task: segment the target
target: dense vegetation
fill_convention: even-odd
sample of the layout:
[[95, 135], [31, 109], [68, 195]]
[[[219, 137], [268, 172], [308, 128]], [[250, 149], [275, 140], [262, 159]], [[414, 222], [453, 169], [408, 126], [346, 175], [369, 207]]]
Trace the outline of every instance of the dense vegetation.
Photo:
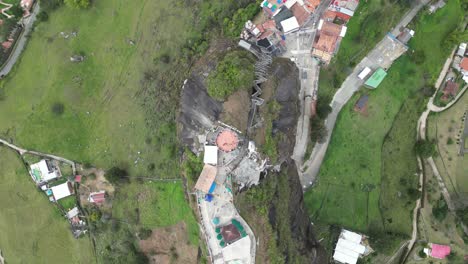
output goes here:
[[219, 63], [214, 71], [208, 76], [207, 85], [208, 94], [212, 97], [220, 100], [225, 99], [234, 92], [240, 89], [247, 89], [252, 87], [254, 79], [254, 70], [253, 59], [250, 54], [244, 51], [236, 51], [227, 53]]

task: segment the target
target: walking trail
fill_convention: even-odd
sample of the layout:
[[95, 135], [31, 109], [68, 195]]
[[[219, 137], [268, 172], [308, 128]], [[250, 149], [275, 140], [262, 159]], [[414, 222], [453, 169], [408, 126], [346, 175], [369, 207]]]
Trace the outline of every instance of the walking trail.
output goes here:
[[9, 141], [0, 138], [0, 145], [4, 145], [11, 149], [12, 149], [16, 151], [22, 156], [26, 154], [29, 154], [52, 159], [62, 162], [66, 163], [72, 166], [73, 173], [75, 176], [76, 172], [76, 166], [75, 162], [72, 161], [65, 158], [50, 154], [40, 152], [31, 150], [24, 149], [13, 144], [8, 142]]
[[2, 8], [1, 11], [1, 13], [9, 19], [13, 17], [14, 16], [7, 13], [5, 12], [7, 11], [14, 5], [10, 4], [9, 4], [2, 1], [0, 1], [0, 5], [1, 4], [6, 6], [6, 8]]

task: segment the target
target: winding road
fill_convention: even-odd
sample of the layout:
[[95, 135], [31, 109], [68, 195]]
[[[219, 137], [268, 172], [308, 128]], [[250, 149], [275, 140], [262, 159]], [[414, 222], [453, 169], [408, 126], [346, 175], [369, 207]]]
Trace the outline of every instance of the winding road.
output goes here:
[[[364, 81], [358, 78], [358, 74], [366, 67], [373, 69], [375, 69], [379, 67], [386, 68], [387, 64], [382, 58], [381, 51], [386, 49], [389, 44], [388, 41], [385, 41], [386, 36], [382, 41], [378, 43], [376, 47], [355, 67], [353, 71], [345, 80], [340, 88], [335, 94], [330, 106], [332, 107], [332, 111], [325, 120], [325, 126], [327, 129], [327, 136], [324, 143], [316, 143], [311, 155], [308, 160], [305, 161], [299, 171], [301, 182], [304, 191], [313, 185], [318, 174], [326, 153], [336, 121], [339, 113], [343, 107], [357, 90], [361, 87]], [[407, 12], [397, 25], [392, 31], [394, 33], [399, 32], [400, 28], [409, 24], [416, 15], [430, 0], [420, 0], [411, 10]], [[303, 133], [298, 126], [297, 133]]]

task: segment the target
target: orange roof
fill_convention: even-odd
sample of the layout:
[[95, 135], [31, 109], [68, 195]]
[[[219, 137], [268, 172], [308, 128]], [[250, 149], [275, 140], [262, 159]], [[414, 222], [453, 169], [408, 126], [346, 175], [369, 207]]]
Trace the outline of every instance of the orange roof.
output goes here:
[[461, 62], [460, 65], [461, 69], [465, 70], [463, 71], [468, 71], [468, 58], [466, 57], [464, 57]]
[[313, 12], [317, 7], [318, 5], [319, 7], [320, 1], [321, 0], [305, 0], [304, 3], [304, 7], [306, 7], [309, 11]]
[[334, 52], [336, 45], [336, 44], [338, 40], [338, 36], [336, 36], [325, 34], [320, 34], [318, 41], [314, 44], [314, 48], [327, 52]]
[[209, 190], [216, 176], [217, 170], [218, 169], [214, 166], [205, 164], [201, 173], [196, 183], [195, 188], [196, 189], [206, 193], [208, 193]]
[[297, 20], [299, 25], [303, 25], [307, 19], [308, 19], [311, 14], [304, 9], [305, 8], [301, 6], [297, 3], [295, 3], [290, 9]]
[[216, 140], [216, 144], [220, 150], [227, 152], [229, 152], [233, 150], [237, 147], [239, 141], [237, 135], [233, 131], [225, 129], [218, 136]]
[[326, 21], [333, 21], [336, 17], [337, 16], [336, 12], [329, 10], [327, 10], [322, 16], [322, 18]]
[[330, 22], [324, 21], [323, 25], [321, 29], [321, 31], [327, 34], [328, 35], [335, 36], [339, 36], [341, 32], [343, 26], [335, 24]]

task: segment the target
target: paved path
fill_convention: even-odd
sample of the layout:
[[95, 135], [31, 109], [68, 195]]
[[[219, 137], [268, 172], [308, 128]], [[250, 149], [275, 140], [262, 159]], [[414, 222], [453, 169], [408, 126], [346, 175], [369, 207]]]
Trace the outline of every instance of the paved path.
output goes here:
[[11, 15], [5, 12], [7, 11], [14, 5], [10, 4], [9, 4], [2, 1], [0, 1], [0, 4], [2, 4], [6, 6], [6, 8], [1, 9], [1, 13], [7, 17], [9, 19], [13, 17], [13, 15]]
[[16, 151], [22, 156], [25, 154], [29, 154], [52, 159], [62, 162], [66, 163], [72, 166], [73, 173], [75, 176], [76, 172], [76, 166], [75, 162], [72, 161], [61, 157], [50, 154], [43, 153], [41, 152], [24, 149], [13, 144], [5, 140], [0, 138], [0, 144], [2, 144]]
[[33, 8], [33, 11], [29, 17], [23, 19], [24, 29], [20, 35], [18, 40], [17, 40], [12, 52], [7, 60], [3, 65], [0, 71], [0, 78], [4, 77], [9, 73], [20, 56], [26, 44], [28, 36], [32, 29], [35, 20], [40, 8], [39, 3], [36, 3]]
[[[387, 69], [388, 61], [382, 60], [381, 51], [386, 49], [388, 45], [392, 45], [387, 41], [385, 41], [386, 35], [383, 40], [355, 67], [352, 73], [346, 78], [341, 87], [336, 93], [331, 103], [332, 110], [325, 121], [325, 125], [327, 129], [327, 135], [325, 143], [316, 143], [311, 155], [307, 161], [305, 161], [302, 167], [303, 172], [300, 172], [301, 183], [303, 186], [304, 191], [313, 184], [318, 174], [321, 165], [325, 156], [337, 117], [342, 108], [363, 83], [363, 81], [358, 78], [358, 74], [366, 67], [373, 69], [380, 67]], [[408, 12], [397, 25], [392, 32], [397, 35], [401, 26], [406, 26], [429, 0], [422, 0]]]

